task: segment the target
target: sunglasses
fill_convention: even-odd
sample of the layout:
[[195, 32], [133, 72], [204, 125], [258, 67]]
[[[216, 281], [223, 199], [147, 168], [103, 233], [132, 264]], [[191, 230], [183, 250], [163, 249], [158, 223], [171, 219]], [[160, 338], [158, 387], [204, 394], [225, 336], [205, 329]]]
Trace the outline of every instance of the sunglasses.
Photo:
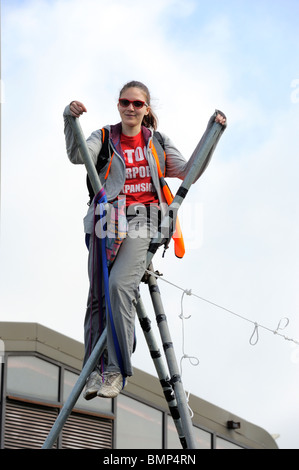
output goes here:
[[123, 99], [119, 99], [119, 104], [120, 106], [125, 108], [129, 106], [131, 104], [133, 104], [133, 107], [137, 109], [141, 109], [144, 105], [147, 106], [149, 105], [144, 101], [138, 100], [133, 100]]

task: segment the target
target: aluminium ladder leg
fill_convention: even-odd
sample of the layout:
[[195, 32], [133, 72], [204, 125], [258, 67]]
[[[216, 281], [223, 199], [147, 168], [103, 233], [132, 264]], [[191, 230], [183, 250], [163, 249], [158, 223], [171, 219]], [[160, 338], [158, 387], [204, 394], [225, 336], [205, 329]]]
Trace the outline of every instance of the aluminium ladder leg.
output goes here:
[[[178, 407], [172, 386], [161, 358], [161, 355], [150, 326], [150, 321], [146, 314], [141, 298], [139, 298], [136, 308], [137, 314], [149, 348], [150, 354], [152, 358], [159, 377], [163, 392], [169, 407], [170, 412], [177, 430], [180, 441], [183, 448], [187, 448], [188, 446], [182, 425]], [[79, 377], [68, 398], [61, 410], [41, 449], [48, 449], [52, 448], [62, 430], [64, 425], [76, 403], [86, 383], [87, 378], [94, 369], [105, 348], [107, 335], [106, 328], [103, 332], [84, 367], [81, 372]]]
[[[184, 434], [188, 449], [196, 449], [196, 444], [194, 436], [194, 431], [189, 410], [188, 408], [186, 395], [183, 386], [170, 334], [166, 316], [163, 306], [159, 289], [156, 277], [152, 275], [149, 275], [148, 280], [148, 284], [151, 297], [156, 317], [157, 324], [159, 329], [164, 350], [171, 378], [170, 381], [173, 387], [177, 402], [178, 409], [182, 424]], [[153, 271], [152, 265], [150, 270]]]
[[[181, 404], [184, 399], [182, 393], [186, 399], [184, 391], [178, 390], [178, 386], [174, 387], [172, 382], [175, 376], [177, 380], [178, 374], [174, 374], [170, 380], [161, 358], [161, 355], [150, 326], [150, 321], [146, 314], [141, 298], [139, 298], [136, 308], [137, 314], [149, 348], [150, 354], [153, 360], [170, 412], [177, 430], [179, 439], [183, 448], [194, 448], [190, 434], [190, 427], [187, 417], [181, 418], [180, 413], [185, 413], [186, 407]], [[106, 346], [106, 327], [102, 334], [80, 374], [72, 391], [60, 412], [41, 449], [48, 449], [52, 448], [62, 430], [64, 425], [76, 403], [86, 383], [88, 377], [95, 367]], [[184, 425], [187, 420], [187, 438], [185, 432]], [[177, 403], [176, 396], [179, 392], [179, 404]], [[189, 447], [190, 442], [192, 447]]]
[[169, 410], [175, 425], [182, 448], [187, 448], [187, 444], [183, 429], [181, 420], [174, 391], [164, 364], [161, 353], [154, 337], [151, 326], [151, 322], [146, 313], [141, 297], [139, 297], [136, 307], [137, 315], [147, 343], [149, 350], [151, 356], [166, 400], [168, 404]]
[[102, 334], [97, 343], [92, 351], [90, 356], [82, 370], [80, 375], [67, 400], [61, 410], [41, 449], [48, 449], [52, 448], [60, 433], [65, 423], [76, 403], [85, 385], [87, 379], [95, 367], [98, 362], [99, 357], [101, 356], [105, 348], [106, 342], [107, 334], [106, 327]]

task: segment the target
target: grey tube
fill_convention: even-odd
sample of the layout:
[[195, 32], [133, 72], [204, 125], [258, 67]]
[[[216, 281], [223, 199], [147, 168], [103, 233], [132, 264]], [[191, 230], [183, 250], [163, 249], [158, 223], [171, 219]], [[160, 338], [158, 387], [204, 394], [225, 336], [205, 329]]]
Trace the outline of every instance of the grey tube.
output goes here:
[[105, 348], [107, 335], [106, 329], [105, 329], [93, 350], [80, 375], [67, 400], [61, 410], [49, 434], [42, 447], [42, 449], [48, 449], [52, 448], [60, 433], [67, 419], [75, 405], [85, 385], [87, 379], [91, 373], [94, 369], [97, 363]]

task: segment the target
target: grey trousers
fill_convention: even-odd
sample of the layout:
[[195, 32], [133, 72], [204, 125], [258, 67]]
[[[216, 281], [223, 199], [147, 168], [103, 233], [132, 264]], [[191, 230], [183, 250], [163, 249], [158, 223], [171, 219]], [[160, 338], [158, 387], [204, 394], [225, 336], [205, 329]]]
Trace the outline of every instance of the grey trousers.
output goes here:
[[[147, 253], [151, 239], [148, 227], [145, 223], [142, 227], [134, 218], [128, 221], [128, 233], [121, 245], [109, 275], [109, 287], [112, 315], [122, 357], [125, 376], [133, 376], [133, 371], [131, 361], [131, 356], [133, 352], [136, 311], [135, 307], [138, 296], [138, 288], [145, 271]], [[101, 275], [99, 277], [99, 269], [94, 252], [95, 240], [91, 234], [89, 245], [88, 269], [90, 285], [84, 324], [84, 338], [85, 348], [84, 365], [96, 344], [105, 325], [101, 324], [102, 318], [99, 311], [98, 299], [102, 297]], [[114, 343], [109, 315], [106, 315], [107, 327], [107, 349], [102, 359], [105, 363], [105, 371], [121, 372]], [[102, 370], [100, 359], [97, 369]]]

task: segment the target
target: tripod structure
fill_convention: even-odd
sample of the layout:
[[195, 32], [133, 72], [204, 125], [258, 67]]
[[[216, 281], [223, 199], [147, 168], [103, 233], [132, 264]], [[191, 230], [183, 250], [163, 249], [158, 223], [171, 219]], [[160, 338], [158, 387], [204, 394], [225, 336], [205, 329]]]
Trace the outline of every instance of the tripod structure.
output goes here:
[[[196, 449], [196, 445], [191, 417], [188, 408], [186, 395], [183, 386], [178, 365], [175, 354], [156, 277], [150, 274], [145, 274], [144, 278], [148, 286], [162, 343], [168, 370], [156, 342], [151, 326], [151, 321], [147, 315], [141, 297], [137, 299], [136, 309], [138, 318], [146, 340], [158, 377], [181, 443], [182, 448]], [[195, 157], [192, 165], [169, 207], [168, 211], [150, 245], [147, 255], [147, 261], [146, 266], [153, 272], [152, 259], [157, 250], [169, 236], [169, 228], [175, 227], [174, 216], [184, 200], [190, 187], [206, 165], [209, 153], [216, 145], [224, 129], [222, 124], [214, 122], [207, 133], [195, 149]], [[44, 449], [50, 449], [56, 441], [67, 419], [75, 405], [86, 383], [87, 379], [95, 367], [106, 346], [107, 332], [105, 328], [84, 367], [78, 379], [47, 437], [42, 447]], [[68, 115], [69, 120], [95, 194], [99, 192], [102, 188], [94, 163], [90, 156], [88, 148], [78, 119]]]

